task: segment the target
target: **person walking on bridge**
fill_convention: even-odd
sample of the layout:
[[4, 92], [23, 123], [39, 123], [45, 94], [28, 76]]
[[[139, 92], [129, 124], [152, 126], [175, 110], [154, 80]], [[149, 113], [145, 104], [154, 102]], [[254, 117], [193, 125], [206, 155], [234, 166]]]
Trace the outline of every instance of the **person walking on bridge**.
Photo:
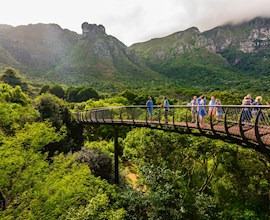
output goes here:
[[149, 95], [148, 100], [146, 103], [147, 110], [149, 114], [150, 118], [150, 122], [152, 122], [153, 108], [153, 103], [151, 95], [150, 97]]
[[204, 94], [201, 94], [201, 95], [198, 100], [198, 113], [200, 121], [200, 125], [203, 127], [205, 122], [205, 118], [207, 113], [206, 112], [206, 99]]
[[191, 111], [192, 119], [191, 123], [193, 123], [197, 122], [197, 106], [195, 105], [198, 105], [197, 98], [197, 96], [194, 96], [190, 103], [191, 105]]
[[[248, 125], [246, 126], [251, 127], [250, 123], [251, 121], [252, 116], [251, 109], [252, 108], [246, 107], [243, 110], [242, 115], [242, 119], [241, 117], [242, 124], [243, 126]], [[248, 96], [245, 96], [242, 102], [242, 104], [243, 106], [252, 105], [252, 101], [250, 95], [246, 95]]]
[[216, 110], [216, 119], [217, 121], [221, 121], [222, 117], [223, 111], [222, 107], [219, 107], [222, 105], [220, 100], [218, 99], [216, 99], [216, 108], [215, 106]]
[[162, 105], [164, 109], [164, 113], [165, 123], [168, 123], [168, 116], [169, 106], [169, 102], [165, 96], [164, 95], [163, 100], [164, 100], [163, 105]]
[[210, 121], [211, 119], [213, 123], [214, 120], [214, 116], [216, 113], [216, 108], [213, 106], [216, 105], [216, 101], [214, 96], [211, 96], [211, 100], [209, 101], [209, 105], [208, 114], [210, 118]]

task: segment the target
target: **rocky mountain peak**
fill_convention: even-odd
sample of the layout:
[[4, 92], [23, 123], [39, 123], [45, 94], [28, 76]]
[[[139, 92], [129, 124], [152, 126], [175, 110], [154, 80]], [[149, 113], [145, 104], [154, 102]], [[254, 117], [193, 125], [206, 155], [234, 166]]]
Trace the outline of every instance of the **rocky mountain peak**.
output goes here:
[[268, 18], [261, 17], [257, 17], [253, 19], [248, 23], [252, 25], [253, 25], [258, 28], [259, 27], [265, 26], [266, 25], [270, 25], [270, 19]]
[[90, 36], [95, 36], [102, 35], [106, 34], [105, 29], [105, 27], [103, 25], [89, 24], [86, 22], [85, 21], [82, 25], [82, 34], [84, 38]]
[[200, 33], [200, 32], [198, 28], [196, 27], [192, 27], [187, 29], [186, 30], [175, 33], [174, 35], [178, 37], [178, 38], [182, 38], [186, 36], [187, 38], [188, 36], [188, 38], [192, 36], [195, 37], [201, 34]]
[[198, 28], [196, 27], [193, 27], [189, 28], [185, 31], [196, 34], [200, 34], [200, 32]]

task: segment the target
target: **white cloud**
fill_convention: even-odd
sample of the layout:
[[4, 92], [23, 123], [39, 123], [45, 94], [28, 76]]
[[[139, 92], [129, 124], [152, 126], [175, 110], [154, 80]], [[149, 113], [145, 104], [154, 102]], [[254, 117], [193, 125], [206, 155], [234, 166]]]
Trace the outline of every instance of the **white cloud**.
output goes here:
[[164, 1], [152, 0], [81, 0], [74, 1], [54, 0], [41, 1], [27, 0], [23, 1], [19, 0], [10, 0], [1, 3], [0, 23], [14, 25], [23, 25], [31, 23], [56, 23], [65, 28], [81, 33], [81, 24], [84, 22], [100, 24], [104, 25], [108, 34], [115, 36], [124, 43], [128, 45], [134, 43], [148, 40], [155, 37], [161, 37], [179, 31], [184, 30], [192, 26], [196, 26], [202, 31], [210, 29], [214, 27], [230, 21], [240, 21], [258, 16], [270, 16], [270, 0], [185, 0], [168, 0]]

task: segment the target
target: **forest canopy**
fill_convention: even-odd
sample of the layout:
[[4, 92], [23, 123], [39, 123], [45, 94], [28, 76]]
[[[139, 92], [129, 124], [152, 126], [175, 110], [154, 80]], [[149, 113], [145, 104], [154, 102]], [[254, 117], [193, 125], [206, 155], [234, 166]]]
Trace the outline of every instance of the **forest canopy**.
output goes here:
[[[91, 89], [82, 87], [63, 88], [64, 94], [62, 98], [46, 86], [43, 92], [31, 91], [31, 85], [25, 92], [20, 85], [0, 83], [0, 219], [123, 219], [267, 219], [269, 215], [269, 191], [270, 187], [269, 174], [269, 158], [257, 151], [221, 141], [197, 136], [160, 131], [147, 128], [135, 128], [119, 127], [120, 165], [120, 184], [114, 184], [114, 128], [108, 125], [96, 126], [78, 124], [74, 119], [73, 113], [79, 110], [104, 106], [143, 104], [147, 101], [147, 93], [126, 90], [110, 97], [101, 97]], [[241, 103], [241, 96], [225, 91], [212, 91], [207, 94], [222, 98], [225, 103]], [[181, 103], [175, 94], [190, 98], [196, 91], [179, 90], [168, 99]], [[161, 97], [155, 97], [155, 103], [161, 103]], [[88, 100], [78, 100], [77, 97], [83, 97]]]

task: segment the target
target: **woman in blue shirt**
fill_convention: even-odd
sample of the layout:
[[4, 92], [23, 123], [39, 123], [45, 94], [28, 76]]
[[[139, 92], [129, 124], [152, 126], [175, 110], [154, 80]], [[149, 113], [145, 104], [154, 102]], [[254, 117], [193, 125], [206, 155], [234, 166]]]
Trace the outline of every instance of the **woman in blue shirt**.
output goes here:
[[200, 121], [200, 125], [203, 126], [204, 126], [205, 119], [206, 115], [206, 100], [204, 96], [205, 95], [201, 95], [200, 100], [198, 102], [199, 107], [198, 112]]
[[147, 109], [150, 117], [150, 121], [152, 122], [153, 108], [153, 103], [151, 95], [150, 97], [149, 95], [148, 100], [146, 103]]

